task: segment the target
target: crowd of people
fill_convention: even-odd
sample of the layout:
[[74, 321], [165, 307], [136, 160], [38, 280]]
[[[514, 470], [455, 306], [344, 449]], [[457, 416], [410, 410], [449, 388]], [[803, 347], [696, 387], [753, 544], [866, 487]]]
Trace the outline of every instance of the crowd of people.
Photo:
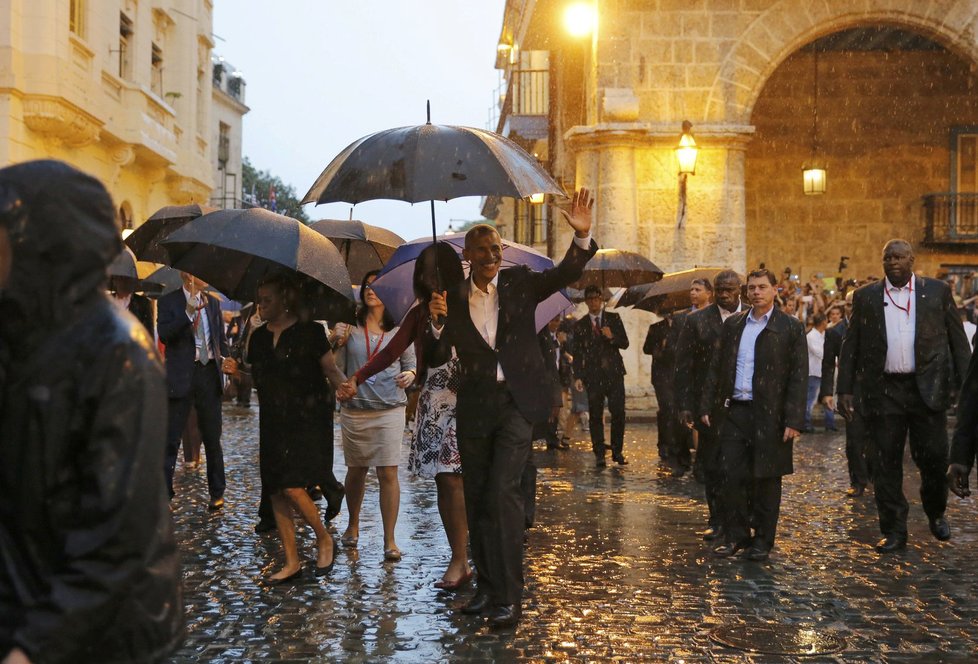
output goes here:
[[[174, 499], [173, 469], [193, 411], [205, 453], [209, 510], [224, 509], [225, 476], [221, 436], [221, 398], [226, 384], [239, 405], [249, 404], [252, 384], [258, 394], [261, 494], [256, 531], [277, 530], [283, 561], [266, 583], [281, 584], [304, 574], [295, 519], [303, 521], [315, 536], [315, 576], [331, 575], [337, 555], [330, 524], [345, 498], [348, 520], [338, 544], [357, 548], [368, 470], [377, 472], [385, 560], [395, 563], [403, 556], [394, 534], [401, 500], [398, 479], [409, 389], [420, 388], [407, 462], [413, 474], [433, 480], [451, 557], [436, 588], [457, 592], [476, 580], [462, 613], [485, 615], [490, 628], [512, 627], [522, 617], [524, 530], [532, 523], [535, 488], [532, 442], [560, 451], [587, 430], [596, 466], [625, 465], [625, 326], [596, 286], [583, 291], [588, 313], [574, 321], [553, 320], [538, 332], [533, 322], [537, 304], [578, 279], [598, 247], [591, 237], [592, 194], [582, 188], [562, 215], [575, 235], [560, 263], [541, 273], [522, 266], [501, 270], [503, 242], [493, 226], [477, 225], [466, 234], [462, 262], [446, 244], [431, 245], [417, 260], [413, 284], [418, 303], [398, 326], [372, 288], [376, 272], [364, 276], [355, 323], [328, 326], [310, 319], [291, 276], [271, 273], [258, 288], [254, 306], [227, 322], [201, 280], [183, 273], [182, 287], [159, 299], [156, 332], [165, 349], [165, 366], [159, 362], [152, 331], [121, 311], [133, 307], [131, 293], [121, 287], [108, 299], [105, 268], [121, 248], [110, 198], [100, 183], [58, 162], [37, 162], [0, 169], [0, 656], [3, 664], [89, 660], [157, 661], [179, 643], [183, 626], [179, 571], [167, 498]], [[965, 496], [978, 442], [978, 369], [950, 284], [914, 273], [914, 249], [896, 238], [882, 247], [883, 278], [862, 285], [814, 277], [802, 287], [787, 269], [781, 278], [762, 266], [742, 276], [730, 268], [689, 285], [690, 305], [650, 326], [642, 350], [651, 357], [662, 471], [681, 476], [691, 470], [704, 487], [709, 516], [702, 533], [716, 557], [766, 561], [775, 546], [784, 476], [793, 472], [793, 442], [816, 427], [812, 409], [821, 405], [825, 429], [836, 430], [836, 411], [845, 419], [851, 497], [858, 498], [872, 484], [882, 537], [874, 548], [885, 555], [906, 547], [909, 508], [902, 489], [904, 447], [908, 441], [921, 477], [921, 501], [932, 535], [943, 542], [952, 536], [945, 514], [949, 489]], [[333, 474], [333, 423], [337, 402], [347, 476], [341, 485]], [[958, 395], [959, 417], [950, 450], [946, 416]], [[325, 515], [315, 501], [326, 496]]]

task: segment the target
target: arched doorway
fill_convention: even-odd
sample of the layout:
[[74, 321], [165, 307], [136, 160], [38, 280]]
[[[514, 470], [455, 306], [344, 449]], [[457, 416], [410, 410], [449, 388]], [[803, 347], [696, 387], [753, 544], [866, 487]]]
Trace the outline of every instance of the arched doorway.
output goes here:
[[[745, 168], [747, 264], [751, 268], [762, 262], [779, 273], [787, 266], [804, 282], [816, 275], [836, 277], [842, 256], [848, 257], [844, 278], [863, 279], [881, 274], [880, 252], [887, 238], [904, 237], [917, 246], [917, 272], [931, 276], [970, 265], [968, 254], [978, 248], [978, 218], [973, 219], [978, 188], [978, 70], [971, 58], [949, 48], [941, 38], [909, 26], [890, 23], [871, 23], [845, 27], [807, 42], [781, 61], [764, 83], [751, 109], [750, 121], [757, 130], [747, 150]], [[821, 195], [804, 195], [802, 184], [802, 165], [811, 159], [814, 144], [827, 172], [827, 192]]]

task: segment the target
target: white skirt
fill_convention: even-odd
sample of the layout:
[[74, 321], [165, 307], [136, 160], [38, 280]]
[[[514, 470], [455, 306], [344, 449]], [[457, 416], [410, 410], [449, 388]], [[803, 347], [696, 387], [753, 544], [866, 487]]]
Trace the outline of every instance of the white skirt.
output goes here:
[[340, 408], [340, 419], [344, 457], [347, 467], [399, 466], [401, 457], [401, 447], [404, 434], [405, 418], [405, 406], [374, 410], [368, 409]]

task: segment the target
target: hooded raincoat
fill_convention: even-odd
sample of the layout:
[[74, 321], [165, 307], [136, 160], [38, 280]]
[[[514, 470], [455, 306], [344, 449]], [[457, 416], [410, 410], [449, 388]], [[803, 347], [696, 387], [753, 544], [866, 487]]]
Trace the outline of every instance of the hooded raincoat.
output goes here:
[[12, 269], [7, 285], [0, 293], [0, 660], [14, 647], [23, 650], [33, 662], [153, 662], [164, 658], [183, 638], [183, 613], [178, 560], [164, 486], [163, 463], [166, 397], [165, 377], [151, 339], [136, 319], [114, 306], [105, 293], [106, 267], [122, 248], [111, 199], [100, 182], [58, 161], [37, 161], [0, 169], [0, 221], [12, 244]]

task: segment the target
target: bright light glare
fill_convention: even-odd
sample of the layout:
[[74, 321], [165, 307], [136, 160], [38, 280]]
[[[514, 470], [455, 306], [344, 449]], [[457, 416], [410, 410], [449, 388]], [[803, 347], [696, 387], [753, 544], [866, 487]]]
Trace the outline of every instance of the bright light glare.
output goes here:
[[574, 37], [583, 37], [592, 33], [596, 25], [596, 19], [595, 10], [593, 4], [589, 2], [577, 2], [568, 6], [564, 13], [564, 19], [565, 27], [570, 35]]

